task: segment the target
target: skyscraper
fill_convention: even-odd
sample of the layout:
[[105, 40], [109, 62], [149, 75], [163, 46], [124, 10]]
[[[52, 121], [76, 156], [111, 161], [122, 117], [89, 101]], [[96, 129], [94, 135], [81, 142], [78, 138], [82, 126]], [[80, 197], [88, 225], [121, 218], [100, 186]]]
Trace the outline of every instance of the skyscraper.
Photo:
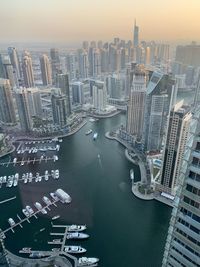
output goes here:
[[11, 93], [11, 88], [9, 80], [0, 78], [0, 121], [6, 124], [15, 124], [16, 122], [16, 118], [14, 106], [12, 92]]
[[77, 75], [76, 59], [75, 54], [71, 53], [66, 56], [67, 73], [68, 71], [70, 81], [76, 79]]
[[8, 48], [8, 52], [11, 62], [11, 63], [13, 67], [16, 77], [19, 83], [20, 79], [21, 81], [22, 75], [19, 59], [18, 53], [16, 48], [14, 47], [10, 47]]
[[172, 106], [174, 106], [176, 97], [176, 88], [174, 85], [175, 82], [170, 75], [164, 74], [160, 72], [154, 71], [156, 72], [150, 73], [150, 77], [149, 81], [147, 85], [145, 107], [144, 122], [142, 142], [146, 152], [157, 152], [161, 150], [163, 139], [166, 129], [168, 116]]
[[66, 109], [67, 105], [66, 100], [67, 102], [66, 96], [62, 94], [52, 94], [51, 98], [52, 108], [53, 119], [54, 123], [58, 125], [62, 128], [66, 126], [67, 124], [67, 111]]
[[19, 88], [21, 89], [16, 89], [15, 94], [15, 95], [17, 106], [19, 118], [20, 123], [22, 131], [27, 132], [28, 132], [32, 129], [33, 123], [32, 121], [30, 109], [28, 100], [27, 89], [25, 88]]
[[24, 85], [26, 88], [33, 87], [34, 87], [34, 78], [32, 64], [32, 60], [30, 55], [26, 50], [25, 52], [22, 59], [22, 69], [23, 73]]
[[27, 96], [28, 104], [31, 116], [36, 116], [41, 118], [43, 114], [42, 113], [42, 105], [41, 101], [40, 92], [38, 88], [27, 88]]
[[178, 181], [179, 188], [176, 195], [168, 232], [162, 265], [162, 267], [198, 267], [200, 262], [200, 222], [200, 151], [200, 112], [198, 109], [193, 116], [192, 125], [190, 135], [188, 139]]
[[89, 70], [88, 56], [87, 52], [84, 50], [79, 50], [78, 57], [79, 73], [80, 78], [84, 78], [82, 79], [88, 78], [89, 73], [87, 72], [89, 72], [88, 68]]
[[170, 113], [166, 140], [164, 149], [163, 162], [161, 174], [161, 181], [158, 187], [159, 191], [169, 193], [167, 194], [175, 195], [177, 184], [177, 180], [179, 176], [184, 152], [189, 132], [189, 129], [192, 115], [189, 110], [189, 106], [183, 106], [183, 101], [179, 101], [181, 102], [177, 103]]
[[95, 85], [93, 85], [93, 105], [97, 112], [99, 113], [105, 110], [106, 109], [107, 99], [107, 95], [105, 83], [101, 81], [95, 81]]
[[11, 87], [14, 87], [17, 83], [18, 85], [18, 80], [16, 78], [14, 74], [14, 70], [9, 57], [8, 56], [4, 56], [2, 59], [3, 67], [4, 71], [4, 75], [5, 79], [9, 79]]
[[46, 85], [51, 85], [52, 83], [52, 78], [51, 67], [49, 59], [47, 55], [43, 54], [40, 58], [40, 63], [41, 73], [42, 77], [43, 85], [48, 86]]
[[145, 106], [146, 86], [146, 75], [144, 71], [136, 70], [136, 71], [133, 76], [133, 78], [130, 95], [128, 104], [127, 117], [127, 121], [126, 130], [129, 135], [133, 135], [137, 140], [141, 140], [142, 136], [143, 129], [144, 113]]
[[61, 73], [61, 67], [59, 53], [58, 49], [54, 48], [51, 48], [50, 51], [51, 64], [52, 68], [52, 74], [53, 84], [56, 84], [56, 75], [60, 73]]
[[62, 94], [66, 97], [66, 102], [65, 100], [66, 106], [66, 113], [68, 117], [71, 113], [70, 95], [69, 86], [69, 79], [68, 74], [58, 74], [57, 77], [57, 87], [61, 89]]
[[134, 47], [138, 47], [139, 43], [139, 28], [136, 24], [136, 20], [135, 19], [134, 27], [133, 42]]

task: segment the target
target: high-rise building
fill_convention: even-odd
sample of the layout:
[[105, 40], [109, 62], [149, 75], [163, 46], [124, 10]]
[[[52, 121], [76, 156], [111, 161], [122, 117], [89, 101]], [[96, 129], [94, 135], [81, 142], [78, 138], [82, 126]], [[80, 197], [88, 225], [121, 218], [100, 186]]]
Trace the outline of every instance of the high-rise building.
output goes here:
[[131, 89], [128, 105], [127, 115], [127, 119], [126, 130], [128, 134], [134, 136], [136, 140], [141, 140], [142, 136], [143, 129], [144, 115], [145, 106], [146, 88], [146, 76], [145, 72], [138, 70], [134, 73]]
[[61, 93], [66, 97], [66, 102], [65, 100], [66, 106], [66, 114], [68, 117], [71, 113], [70, 95], [69, 85], [69, 81], [68, 74], [58, 74], [57, 77], [57, 87], [61, 89]]
[[88, 78], [89, 73], [87, 72], [89, 72], [88, 68], [89, 70], [88, 56], [87, 52], [84, 50], [79, 50], [78, 53], [78, 58], [79, 74], [80, 78], [84, 79]]
[[94, 77], [98, 77], [101, 73], [101, 62], [99, 49], [95, 49], [94, 51], [93, 60], [93, 75]]
[[62, 128], [66, 126], [67, 124], [67, 111], [66, 109], [67, 105], [66, 101], [67, 102], [66, 96], [62, 94], [52, 94], [51, 99], [52, 106], [53, 122], [58, 125]]
[[172, 195], [175, 195], [177, 187], [177, 181], [180, 174], [180, 170], [184, 153], [189, 132], [189, 129], [192, 116], [188, 106], [183, 106], [183, 101], [179, 101], [181, 102], [177, 103], [170, 113], [166, 140], [164, 150], [163, 157], [163, 161], [161, 173], [161, 180], [158, 186], [158, 190]]
[[34, 87], [34, 77], [33, 73], [32, 60], [30, 55], [26, 50], [25, 52], [22, 59], [22, 69], [23, 73], [24, 85], [26, 88], [33, 87]]
[[123, 85], [123, 81], [120, 76], [119, 74], [112, 74], [114, 75], [109, 75], [107, 78], [107, 87], [109, 95], [110, 98], [115, 99], [121, 99], [122, 95]]
[[19, 121], [21, 126], [22, 131], [27, 132], [29, 132], [31, 129], [32, 131], [33, 123], [31, 116], [31, 113], [28, 100], [27, 89], [25, 88], [20, 88], [15, 90], [15, 96], [18, 112], [19, 117]]
[[18, 84], [18, 80], [16, 78], [14, 74], [14, 70], [9, 57], [8, 56], [4, 56], [2, 59], [3, 67], [4, 71], [4, 75], [5, 79], [9, 79], [11, 87], [13, 87]]
[[15, 124], [16, 122], [16, 118], [14, 106], [12, 92], [11, 93], [11, 88], [9, 80], [1, 78], [0, 79], [0, 121], [6, 124]]
[[61, 73], [61, 65], [60, 60], [59, 53], [58, 49], [54, 48], [51, 48], [50, 51], [51, 64], [52, 70], [52, 74], [53, 84], [56, 84], [56, 78], [57, 74]]
[[198, 45], [194, 43], [194, 44], [187, 45], [185, 46], [180, 46], [182, 45], [177, 46], [176, 51], [175, 61], [183, 63], [183, 64], [197, 67], [199, 66], [200, 58], [200, 45]]
[[106, 87], [104, 82], [100, 81], [95, 81], [95, 85], [93, 85], [93, 105], [97, 112], [99, 113], [103, 111], [105, 111], [107, 102], [107, 92]]
[[12, 65], [17, 79], [18, 81], [19, 82], [22, 78], [22, 73], [20, 65], [18, 53], [16, 48], [14, 47], [9, 47], [8, 50], [8, 52], [11, 62]]
[[31, 116], [36, 116], [41, 118], [43, 114], [42, 113], [42, 106], [40, 92], [38, 88], [27, 88], [27, 98], [30, 112]]
[[144, 150], [147, 152], [156, 152], [160, 151], [162, 147], [163, 139], [166, 129], [168, 116], [172, 106], [174, 106], [176, 99], [176, 95], [177, 91], [174, 84], [175, 82], [170, 75], [164, 74], [160, 72], [155, 71], [152, 73], [150, 73], [150, 77], [149, 81], [147, 85], [145, 107], [144, 122], [142, 142], [143, 142]]
[[139, 43], [139, 28], [136, 24], [136, 20], [135, 19], [134, 28], [133, 43], [134, 47], [138, 47]]
[[51, 67], [49, 59], [47, 55], [43, 54], [40, 58], [40, 63], [41, 73], [43, 85], [48, 86], [46, 85], [51, 85], [52, 83], [52, 78]]
[[168, 232], [162, 265], [162, 267], [199, 267], [200, 259], [200, 188], [200, 138], [199, 140], [200, 132], [200, 113], [198, 109], [195, 113], [193, 117], [191, 130], [186, 147], [178, 181], [179, 188], [176, 195]]
[[67, 55], [66, 58], [67, 72], [69, 73], [69, 77], [70, 81], [73, 80], [75, 80], [77, 76], [77, 74], [76, 59], [75, 54], [71, 53]]
[[104, 73], [108, 72], [109, 70], [109, 56], [108, 49], [103, 48], [103, 49], [100, 50], [100, 51], [101, 56], [100, 54], [101, 61], [101, 72]]

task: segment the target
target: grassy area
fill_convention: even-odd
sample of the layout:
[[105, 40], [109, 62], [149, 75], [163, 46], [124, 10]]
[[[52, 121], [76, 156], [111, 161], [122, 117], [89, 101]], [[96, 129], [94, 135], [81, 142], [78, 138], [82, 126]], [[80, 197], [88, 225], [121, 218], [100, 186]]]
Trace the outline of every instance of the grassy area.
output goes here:
[[155, 167], [153, 169], [153, 177], [155, 178], [158, 173], [160, 170], [159, 168]]

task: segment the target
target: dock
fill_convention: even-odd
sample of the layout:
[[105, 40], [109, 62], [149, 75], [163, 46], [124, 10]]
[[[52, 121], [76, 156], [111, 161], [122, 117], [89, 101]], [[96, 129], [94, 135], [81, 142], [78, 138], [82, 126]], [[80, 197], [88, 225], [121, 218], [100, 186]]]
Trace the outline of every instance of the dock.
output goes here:
[[0, 201], [0, 204], [2, 204], [13, 200], [16, 199], [16, 196], [9, 198], [2, 201]]

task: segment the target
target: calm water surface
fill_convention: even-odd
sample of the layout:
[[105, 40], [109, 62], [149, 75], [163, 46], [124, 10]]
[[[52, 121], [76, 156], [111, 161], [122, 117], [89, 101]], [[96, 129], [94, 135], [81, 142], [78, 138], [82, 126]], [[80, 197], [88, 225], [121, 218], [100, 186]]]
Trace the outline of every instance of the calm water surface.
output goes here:
[[[115, 141], [111, 141], [105, 138], [105, 133], [110, 130], [117, 127], [125, 121], [125, 116], [121, 114], [115, 117], [103, 120], [93, 123], [88, 122], [79, 132], [74, 135], [63, 140], [60, 151], [58, 153], [59, 161], [55, 163], [46, 163], [17, 167], [0, 167], [1, 175], [9, 175], [18, 172], [21, 174], [29, 171], [42, 173], [47, 169], [60, 169], [60, 179], [55, 181], [51, 179], [47, 182], [25, 184], [21, 184], [16, 188], [7, 188], [4, 186], [0, 191], [0, 200], [16, 195], [17, 199], [11, 202], [0, 205], [0, 224], [3, 230], [9, 226], [7, 220], [10, 216], [15, 219], [17, 214], [23, 216], [21, 212], [22, 207], [29, 205], [33, 205], [36, 200], [42, 202], [41, 197], [58, 188], [62, 188], [68, 192], [72, 197], [72, 203], [67, 206], [59, 203], [58, 208], [52, 207], [51, 211], [46, 215], [40, 215], [39, 219], [31, 218], [31, 224], [24, 222], [23, 229], [16, 227], [14, 235], [11, 231], [7, 234], [6, 243], [7, 248], [16, 253], [23, 247], [30, 247], [43, 250], [51, 249], [50, 245], [47, 245], [47, 241], [53, 238], [48, 234], [52, 231], [51, 222], [51, 217], [60, 213], [61, 217], [57, 222], [62, 223], [74, 223], [87, 224], [88, 230], [90, 237], [87, 241], [68, 242], [71, 244], [79, 244], [88, 249], [86, 256], [95, 256], [100, 258], [100, 267], [160, 267], [162, 259], [163, 251], [171, 212], [170, 208], [156, 201], [145, 202], [134, 197], [131, 191], [131, 187], [129, 173], [130, 169], [134, 167], [136, 179], [139, 179], [139, 172], [138, 168], [127, 161], [124, 155], [124, 148]], [[96, 141], [92, 141], [92, 135], [86, 136], [85, 133], [90, 128], [98, 132], [98, 137]], [[39, 232], [44, 227], [45, 231]]]

